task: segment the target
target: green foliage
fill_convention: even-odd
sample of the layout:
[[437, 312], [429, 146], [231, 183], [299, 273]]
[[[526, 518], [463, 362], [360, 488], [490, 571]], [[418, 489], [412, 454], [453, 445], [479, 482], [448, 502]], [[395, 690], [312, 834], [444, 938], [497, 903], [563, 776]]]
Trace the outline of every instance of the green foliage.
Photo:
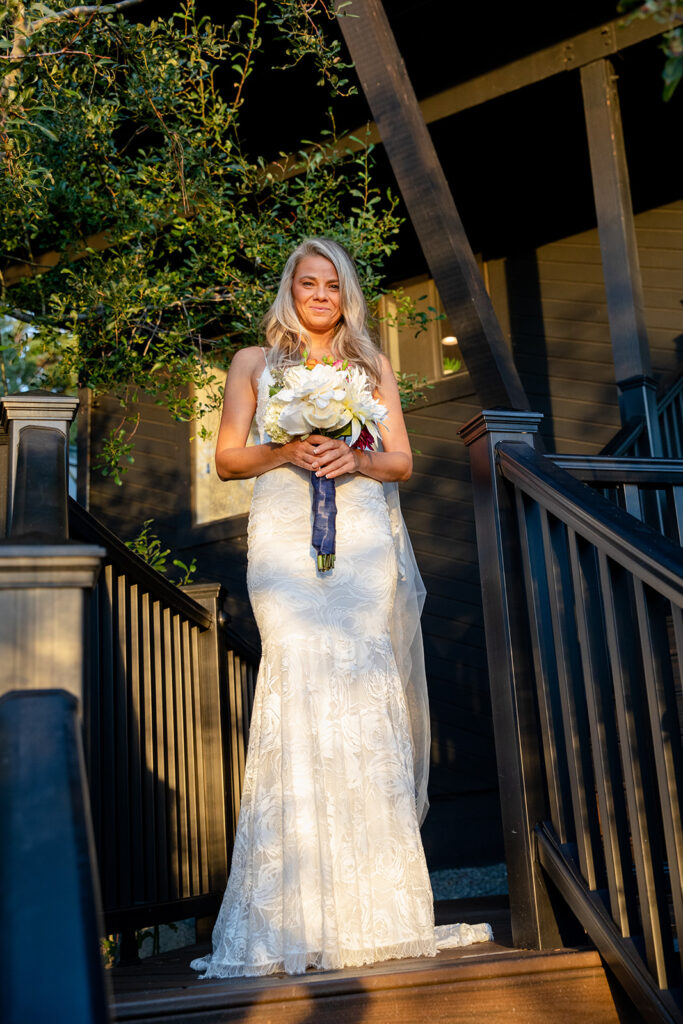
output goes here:
[[[134, 460], [133, 451], [134, 446], [133, 439], [139, 421], [139, 417], [124, 417], [121, 425], [113, 430], [102, 440], [101, 445], [93, 460], [93, 468], [104, 476], [111, 476], [117, 487], [122, 485], [122, 475], [127, 467], [124, 463], [132, 464]], [[130, 430], [123, 424], [134, 422], [134, 428]]]
[[[126, 542], [126, 546], [145, 561], [152, 568], [165, 576], [168, 572], [167, 560], [171, 549], [163, 549], [161, 540], [151, 529], [154, 520], [150, 518], [146, 520], [136, 537]], [[197, 568], [196, 560], [194, 557], [189, 565], [178, 559], [174, 559], [172, 565], [182, 570], [182, 575], [174, 581], [179, 586], [184, 586], [191, 582]]]
[[462, 361], [456, 357], [444, 356], [443, 359], [443, 368], [445, 373], [456, 373], [462, 368]]
[[184, 586], [191, 583], [197, 568], [196, 559], [193, 557], [189, 566], [179, 559], [174, 559], [172, 564], [177, 567], [183, 570], [182, 575], [175, 581], [177, 586]]
[[285, 43], [287, 62], [279, 67], [283, 69], [295, 66], [302, 60], [313, 54], [320, 76], [317, 82], [318, 86], [328, 85], [337, 95], [346, 96], [355, 94], [358, 90], [344, 77], [339, 77], [354, 66], [343, 61], [341, 41], [326, 39], [320, 26], [320, 20], [333, 18], [338, 14], [345, 15], [345, 8], [350, 6], [349, 0], [331, 6], [320, 0], [312, 0], [299, 4], [270, 0], [269, 23], [278, 26], [281, 31], [281, 39]]
[[100, 938], [100, 954], [104, 968], [111, 968], [117, 961], [120, 949], [120, 933]]
[[151, 518], [146, 520], [136, 537], [126, 542], [126, 546], [145, 561], [150, 567], [163, 574], [167, 573], [167, 558], [170, 553], [170, 549], [162, 549], [162, 545], [158, 536], [152, 532], [151, 528], [154, 520]]
[[619, 0], [618, 10], [629, 15], [631, 19], [654, 18], [661, 23], [670, 26], [662, 34], [660, 47], [666, 58], [662, 72], [663, 86], [662, 96], [666, 102], [670, 99], [683, 76], [683, 4], [683, 0], [623, 0]]
[[[267, 134], [250, 146], [241, 139], [239, 122], [248, 82], [259, 61], [278, 64], [277, 54], [264, 52], [263, 29], [270, 23], [280, 41], [284, 66], [312, 59], [318, 79], [335, 93], [350, 92], [337, 44], [326, 42], [323, 29], [335, 10], [321, 0], [242, 0], [230, 26], [222, 27], [197, 14], [194, 0], [186, 0], [166, 17], [146, 25], [129, 22], [114, 3], [80, 15], [71, 13], [69, 0], [56, 0], [50, 5], [10, 0], [0, 15], [0, 314], [18, 311], [38, 330], [46, 358], [41, 370], [42, 386], [58, 389], [88, 386], [96, 393], [114, 392], [127, 407], [137, 392], [156, 395], [175, 418], [190, 419], [200, 414], [193, 387], [208, 384], [211, 366], [225, 367], [237, 348], [258, 342], [260, 318], [272, 301], [285, 254], [305, 235], [326, 234], [346, 244], [356, 255], [363, 285], [371, 300], [380, 294], [382, 260], [394, 249], [400, 224], [395, 197], [373, 185], [371, 148], [328, 159], [327, 148], [335, 142], [334, 123], [301, 151], [298, 175], [286, 179], [281, 171], [285, 154], [267, 153]], [[102, 445], [97, 465], [118, 482], [133, 458], [135, 423], [124, 418]], [[53, 254], [46, 273], [29, 273], [45, 254]]]
[[43, 382], [50, 359], [50, 354], [44, 347], [35, 330], [31, 325], [11, 317], [0, 316], [0, 394], [6, 395], [33, 388], [44, 386]]
[[432, 306], [428, 306], [426, 310], [418, 310], [418, 303], [422, 302], [427, 298], [426, 294], [415, 299], [407, 294], [401, 287], [384, 293], [390, 298], [394, 299], [395, 311], [386, 314], [383, 319], [390, 327], [401, 328], [410, 326], [415, 328], [415, 337], [426, 331], [429, 323], [435, 321], [445, 320], [446, 316]]
[[427, 380], [424, 376], [420, 377], [416, 374], [408, 374], [400, 371], [396, 375], [402, 409], [405, 411], [417, 402], [425, 399], [426, 395], [424, 389], [429, 389], [433, 388], [434, 384], [428, 384]]

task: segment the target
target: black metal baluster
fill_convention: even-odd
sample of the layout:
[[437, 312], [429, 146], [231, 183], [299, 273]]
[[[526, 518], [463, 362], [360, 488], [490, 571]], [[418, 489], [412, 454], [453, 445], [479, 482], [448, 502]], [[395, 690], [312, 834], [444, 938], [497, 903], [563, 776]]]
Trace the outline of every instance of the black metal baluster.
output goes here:
[[169, 897], [173, 900], [181, 898], [182, 894], [179, 859], [180, 843], [179, 835], [177, 745], [175, 703], [175, 679], [173, 649], [173, 612], [165, 605], [162, 612], [163, 632], [164, 674], [165, 725], [164, 745], [166, 760], [165, 782], [166, 791], [167, 828], [169, 875]]
[[[207, 781], [205, 771], [205, 741], [202, 721], [200, 660], [199, 655], [199, 628], [193, 625], [190, 630], [191, 690], [194, 727], [191, 739], [196, 767], [195, 785], [197, 813], [197, 834], [198, 850], [199, 892], [207, 892], [210, 888], [209, 861], [209, 840], [208, 831], [209, 827], [207, 805]], [[217, 766], [211, 762], [209, 768], [215, 771]]]
[[117, 814], [117, 825], [116, 842], [119, 873], [119, 898], [122, 906], [130, 906], [132, 902], [131, 873], [130, 785], [130, 778], [128, 762], [129, 734], [128, 709], [128, 670], [126, 584], [125, 575], [116, 575], [114, 590], [114, 605], [116, 648], [115, 655], [115, 707], [116, 737], [115, 762]]
[[171, 619], [172, 629], [174, 722], [173, 738], [176, 761], [175, 803], [178, 823], [178, 872], [179, 897], [186, 897], [190, 894], [188, 860], [188, 841], [187, 776], [185, 741], [185, 729], [183, 699], [183, 664], [181, 646], [180, 615], [174, 614]]
[[100, 663], [101, 704], [102, 708], [100, 747], [100, 763], [102, 767], [102, 829], [100, 836], [101, 846], [98, 851], [103, 899], [103, 904], [105, 911], [119, 903], [117, 834], [118, 805], [116, 795], [116, 703], [114, 678], [115, 664], [114, 633], [114, 573], [111, 565], [105, 565], [99, 584], [100, 634], [101, 638]]

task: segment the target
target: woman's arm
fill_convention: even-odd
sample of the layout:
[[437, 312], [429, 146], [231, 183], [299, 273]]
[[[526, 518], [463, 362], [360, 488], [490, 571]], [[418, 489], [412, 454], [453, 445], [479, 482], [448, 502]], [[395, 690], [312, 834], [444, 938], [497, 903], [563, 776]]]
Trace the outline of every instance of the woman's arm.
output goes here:
[[251, 478], [290, 462], [310, 471], [314, 458], [314, 447], [310, 440], [294, 441], [284, 445], [271, 443], [246, 446], [250, 428], [256, 408], [256, 384], [263, 367], [263, 353], [258, 347], [239, 350], [234, 356], [226, 379], [224, 401], [216, 448], [215, 461], [218, 476], [223, 480]]
[[381, 355], [382, 373], [376, 396], [387, 409], [387, 417], [379, 427], [384, 451], [378, 452], [353, 449], [340, 439], [331, 439], [312, 434], [309, 440], [314, 446], [314, 458], [311, 465], [317, 476], [325, 476], [331, 479], [347, 473], [358, 472], [380, 481], [403, 481], [410, 478], [413, 464], [411, 448], [403, 415], [397, 383], [387, 356]]

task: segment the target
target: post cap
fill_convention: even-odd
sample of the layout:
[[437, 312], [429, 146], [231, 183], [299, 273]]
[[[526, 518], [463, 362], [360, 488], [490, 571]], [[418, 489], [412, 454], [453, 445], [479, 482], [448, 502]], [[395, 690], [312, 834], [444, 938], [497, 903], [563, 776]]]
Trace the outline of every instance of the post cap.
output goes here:
[[0, 419], [2, 427], [6, 429], [11, 421], [31, 421], [35, 422], [58, 421], [70, 425], [74, 418], [79, 404], [78, 397], [58, 394], [43, 390], [34, 390], [22, 393], [14, 394], [0, 398]]
[[465, 445], [469, 446], [485, 434], [502, 434], [507, 435], [523, 433], [536, 433], [543, 418], [543, 413], [500, 409], [483, 410], [469, 421], [458, 432]]

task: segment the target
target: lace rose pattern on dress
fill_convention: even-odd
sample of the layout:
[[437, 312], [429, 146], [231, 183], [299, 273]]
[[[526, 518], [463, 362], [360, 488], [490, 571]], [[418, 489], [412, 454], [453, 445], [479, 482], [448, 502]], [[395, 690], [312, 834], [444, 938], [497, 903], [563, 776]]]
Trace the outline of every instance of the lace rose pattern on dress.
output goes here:
[[[438, 948], [490, 939], [489, 925], [434, 927], [432, 894], [419, 831], [410, 725], [403, 686], [397, 670], [389, 628], [397, 581], [397, 554], [382, 483], [357, 474], [337, 479], [337, 563], [333, 572], [318, 574], [312, 552], [309, 472], [287, 465], [257, 477], [249, 522], [248, 589], [264, 646], [252, 716], [241, 808], [228, 885], [213, 934], [213, 952], [190, 965], [206, 977], [301, 973], [311, 966], [329, 969], [366, 964], [397, 957], [434, 956]], [[260, 379], [257, 418], [262, 443], [267, 440], [262, 420], [270, 373], [266, 369]]]

